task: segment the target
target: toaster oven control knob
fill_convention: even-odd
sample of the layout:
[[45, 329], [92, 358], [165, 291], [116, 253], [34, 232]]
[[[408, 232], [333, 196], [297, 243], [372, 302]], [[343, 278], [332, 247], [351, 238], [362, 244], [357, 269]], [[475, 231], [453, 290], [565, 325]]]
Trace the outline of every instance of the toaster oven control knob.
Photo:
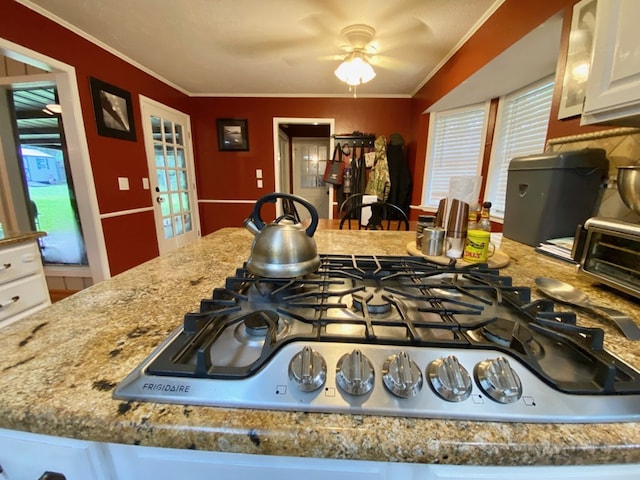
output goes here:
[[325, 384], [327, 370], [326, 363], [323, 357], [306, 345], [301, 351], [294, 355], [289, 364], [288, 373], [291, 380], [296, 383], [299, 389], [304, 392], [310, 392], [320, 388]]
[[475, 368], [475, 377], [482, 391], [497, 402], [505, 404], [516, 402], [522, 396], [522, 387], [521, 382], [517, 374], [510, 366], [506, 358], [502, 357], [494, 359], [488, 359], [477, 364]]
[[409, 398], [417, 395], [422, 386], [423, 380], [421, 371], [417, 364], [411, 360], [409, 356], [406, 352], [402, 351], [397, 355], [392, 355], [388, 357], [383, 366], [382, 375], [383, 382], [386, 388], [394, 395], [401, 398]]
[[471, 395], [472, 389], [472, 383], [468, 372], [459, 362], [456, 356], [447, 356], [433, 361], [428, 365], [426, 373], [428, 381], [435, 392], [444, 399], [451, 402], [459, 402], [467, 399]]
[[374, 382], [374, 369], [370, 361], [358, 348], [349, 353], [345, 354], [339, 359], [336, 369], [336, 381], [339, 387], [347, 393], [353, 395], [363, 395], [369, 392], [373, 388]]

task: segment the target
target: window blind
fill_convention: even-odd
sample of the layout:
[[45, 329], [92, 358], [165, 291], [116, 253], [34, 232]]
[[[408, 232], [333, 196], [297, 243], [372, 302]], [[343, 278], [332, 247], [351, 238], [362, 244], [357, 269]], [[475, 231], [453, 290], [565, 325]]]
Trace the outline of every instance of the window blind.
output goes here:
[[551, 78], [545, 80], [501, 98], [498, 109], [496, 128], [490, 162], [486, 199], [492, 202], [491, 217], [504, 218], [505, 205], [509, 163], [515, 157], [543, 153], [550, 113], [554, 82]]
[[425, 169], [425, 190], [423, 194], [423, 204], [430, 207], [437, 208], [440, 199], [448, 196], [450, 177], [455, 176], [477, 175], [480, 170], [482, 154], [486, 132], [486, 119], [488, 115], [488, 102], [450, 111], [432, 113], [429, 128], [427, 154], [427, 165]]

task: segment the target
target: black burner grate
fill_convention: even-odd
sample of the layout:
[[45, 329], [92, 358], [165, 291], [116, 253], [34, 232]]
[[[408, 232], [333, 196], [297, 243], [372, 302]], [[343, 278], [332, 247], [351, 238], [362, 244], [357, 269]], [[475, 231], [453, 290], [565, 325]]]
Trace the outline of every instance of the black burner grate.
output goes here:
[[[294, 279], [275, 279], [252, 276], [244, 267], [227, 279], [224, 288], [215, 288], [211, 298], [202, 300], [199, 313], [186, 313], [182, 332], [158, 356], [149, 367], [150, 374], [161, 375], [240, 379], [256, 374], [284, 345], [295, 341], [369, 343], [404, 346], [469, 348], [501, 350], [520, 359], [528, 368], [549, 385], [564, 392], [598, 394], [640, 393], [640, 380], [636, 372], [604, 351], [602, 330], [577, 327], [575, 314], [555, 311], [553, 302], [546, 300], [531, 302], [530, 288], [513, 286], [511, 279], [484, 264], [472, 264], [460, 267], [453, 263], [443, 266], [418, 257], [322, 255], [320, 268], [311, 275]], [[241, 365], [235, 365], [219, 353], [237, 340], [240, 347], [257, 344], [250, 361]]]

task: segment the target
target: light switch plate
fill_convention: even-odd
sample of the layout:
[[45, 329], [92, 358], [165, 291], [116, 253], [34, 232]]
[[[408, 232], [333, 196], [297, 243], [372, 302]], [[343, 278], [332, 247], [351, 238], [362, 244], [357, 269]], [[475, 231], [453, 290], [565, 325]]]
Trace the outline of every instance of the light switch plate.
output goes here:
[[143, 177], [142, 180], [143, 189], [148, 190], [150, 188], [149, 185], [149, 179], [145, 177]]
[[263, 181], [262, 179], [258, 179], [257, 182], [257, 188], [261, 189], [262, 187], [263, 189]]
[[262, 169], [256, 169], [256, 178], [258, 179], [262, 179], [263, 177], [263, 173]]
[[128, 190], [130, 189], [129, 185], [129, 181], [128, 177], [118, 177], [118, 182], [120, 191], [121, 190]]

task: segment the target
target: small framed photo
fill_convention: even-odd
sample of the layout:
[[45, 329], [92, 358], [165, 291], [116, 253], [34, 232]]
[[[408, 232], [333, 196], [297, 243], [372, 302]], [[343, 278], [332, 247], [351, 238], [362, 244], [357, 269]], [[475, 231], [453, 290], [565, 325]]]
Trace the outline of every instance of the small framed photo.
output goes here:
[[593, 45], [597, 7], [597, 0], [582, 0], [574, 5], [573, 9], [568, 51], [562, 88], [562, 92], [558, 115], [558, 119], [564, 119], [581, 114], [585, 97], [586, 86], [589, 75]]
[[248, 127], [246, 119], [217, 119], [218, 138], [219, 150], [222, 151], [249, 151], [248, 134]]
[[98, 133], [99, 135], [132, 141], [136, 141], [136, 133], [135, 129], [132, 102], [130, 93], [122, 89], [92, 77], [90, 79], [92, 98]]

